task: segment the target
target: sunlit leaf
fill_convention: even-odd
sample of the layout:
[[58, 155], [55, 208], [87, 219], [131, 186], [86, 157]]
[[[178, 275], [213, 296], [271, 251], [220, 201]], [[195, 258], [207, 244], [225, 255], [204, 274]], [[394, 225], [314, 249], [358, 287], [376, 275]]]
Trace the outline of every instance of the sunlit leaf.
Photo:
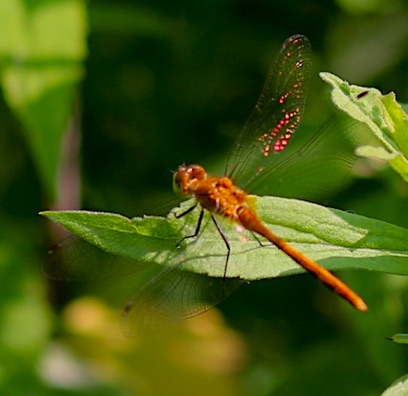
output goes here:
[[[258, 214], [271, 229], [303, 252], [330, 269], [363, 269], [396, 274], [408, 275], [408, 230], [391, 224], [301, 201], [281, 198], [259, 197], [257, 201]], [[114, 214], [79, 211], [49, 211], [42, 214], [90, 243], [107, 252], [141, 262], [173, 267], [182, 264], [184, 269], [194, 272], [219, 277], [223, 275], [226, 253], [226, 246], [211, 221], [205, 222], [202, 232], [197, 238], [182, 243], [180, 248], [176, 248], [176, 244], [183, 236], [193, 234], [196, 224], [198, 214], [191, 214], [177, 220], [172, 213], [167, 218], [159, 217], [128, 218]], [[245, 231], [238, 231], [235, 226], [222, 221], [223, 228], [231, 244], [232, 250], [227, 277], [239, 277], [247, 281], [294, 274], [302, 271], [292, 260], [273, 246], [260, 246], [253, 236]], [[189, 203], [182, 206], [185, 210]]]
[[332, 86], [332, 99], [335, 104], [353, 118], [367, 125], [373, 134], [383, 146], [382, 148], [366, 146], [357, 150], [357, 154], [370, 158], [385, 160], [408, 182], [408, 116], [396, 100], [394, 92], [383, 96], [380, 91], [374, 88], [367, 88], [349, 84], [338, 77], [330, 73], [320, 73], [321, 78]]
[[395, 334], [394, 336], [387, 338], [387, 339], [396, 343], [408, 344], [408, 334]]
[[405, 375], [396, 381], [380, 395], [384, 396], [400, 396], [407, 395], [408, 393], [408, 375]]

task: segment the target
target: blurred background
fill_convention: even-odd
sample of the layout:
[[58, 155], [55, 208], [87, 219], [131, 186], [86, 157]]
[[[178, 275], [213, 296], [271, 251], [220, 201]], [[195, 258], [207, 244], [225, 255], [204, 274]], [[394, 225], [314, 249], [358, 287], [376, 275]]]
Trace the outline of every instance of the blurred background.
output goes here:
[[[252, 283], [245, 286], [214, 310], [182, 323], [164, 334], [125, 340], [119, 330], [120, 309], [135, 290], [115, 279], [97, 283], [51, 283], [41, 275], [40, 266], [48, 250], [63, 234], [38, 215], [39, 210], [79, 208], [115, 212], [131, 217], [152, 211], [172, 197], [170, 172], [182, 163], [199, 163], [220, 170], [233, 141], [256, 102], [269, 67], [286, 37], [300, 32], [311, 40], [313, 51], [313, 74], [303, 129], [315, 130], [330, 116], [331, 108], [327, 89], [318, 78], [318, 71], [330, 71], [354, 84], [378, 87], [384, 93], [395, 91], [400, 102], [408, 101], [408, 7], [404, 0], [286, 0], [150, 1], [3, 0], [0, 5], [1, 98], [0, 103], [0, 286], [0, 388], [4, 394], [23, 395], [229, 395], [377, 395], [408, 370], [405, 346], [389, 343], [383, 338], [407, 330], [406, 310], [407, 282], [404, 278], [374, 273], [340, 273], [346, 280], [366, 298], [371, 310], [364, 315], [350, 308], [307, 275]], [[400, 178], [386, 167], [371, 167], [366, 163], [335, 196], [326, 199], [328, 205], [408, 227], [407, 189]]]

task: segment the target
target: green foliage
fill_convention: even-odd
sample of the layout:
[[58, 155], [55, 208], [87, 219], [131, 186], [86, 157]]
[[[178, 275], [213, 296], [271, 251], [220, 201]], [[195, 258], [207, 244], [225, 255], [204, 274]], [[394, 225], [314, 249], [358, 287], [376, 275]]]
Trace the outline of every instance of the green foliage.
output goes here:
[[[328, 73], [321, 73], [320, 75], [323, 80], [333, 86], [332, 98], [334, 103], [342, 110], [355, 119], [367, 125], [374, 135], [383, 146], [378, 146], [366, 145], [358, 148], [357, 153], [362, 156], [373, 159], [386, 160], [408, 183], [408, 119], [407, 115], [396, 100], [394, 92], [383, 96], [380, 91], [374, 88], [366, 88], [348, 84], [332, 74]], [[358, 96], [363, 93], [362, 97]]]
[[50, 197], [56, 199], [57, 168], [60, 157], [63, 134], [67, 128], [78, 86], [83, 74], [82, 63], [86, 55], [85, 39], [86, 35], [86, 13], [83, 2], [75, 0], [47, 2], [38, 2], [5, 0], [0, 3], [0, 21], [2, 28], [0, 42], [1, 80], [6, 100], [21, 122], [42, 183]]
[[[408, 276], [407, 249], [408, 230], [383, 222], [301, 201], [269, 197], [258, 197], [257, 201], [258, 213], [266, 225], [303, 252], [330, 269], [363, 269]], [[113, 214], [82, 211], [42, 212], [41, 214], [106, 252], [141, 262], [173, 267], [184, 263], [183, 267], [191, 271], [217, 277], [223, 277], [226, 248], [217, 230], [209, 223], [196, 241], [186, 242], [181, 250], [175, 247], [184, 235], [191, 235], [194, 231], [197, 220], [197, 216], [186, 216], [177, 220], [172, 212], [167, 218], [158, 217], [128, 218]], [[258, 241], [248, 234], [246, 242], [242, 241], [242, 236], [230, 225], [227, 236], [233, 248], [227, 277], [238, 277], [247, 281], [271, 278], [299, 273], [300, 267], [276, 248], [260, 248]], [[185, 210], [192, 203], [186, 203], [179, 211]]]
[[405, 375], [396, 381], [385, 391], [380, 395], [384, 396], [402, 396], [407, 394], [408, 392], [408, 375]]
[[[348, 177], [348, 165], [338, 171], [347, 181], [335, 195], [326, 195], [340, 186], [326, 162], [332, 155], [346, 161], [355, 155], [340, 138], [352, 135], [346, 121], [332, 134], [310, 140], [310, 131], [318, 132], [330, 107], [317, 82], [317, 70], [330, 70], [352, 82], [397, 91], [399, 100], [407, 98], [406, 41], [406, 4], [402, 2], [309, 2], [307, 7], [286, 1], [262, 2], [219, 1], [215, 2], [118, 1], [90, 2], [79, 0], [2, 0], [0, 6], [0, 74], [2, 93], [0, 104], [0, 287], [1, 394], [18, 395], [131, 395], [298, 395], [377, 395], [406, 372], [406, 346], [383, 340], [391, 334], [406, 332], [407, 276], [393, 276], [388, 273], [405, 274], [406, 206], [406, 119], [392, 95], [383, 97], [373, 91], [355, 100], [360, 91], [326, 74], [344, 101], [338, 104], [342, 110], [360, 114], [375, 138], [357, 151], [370, 160], [361, 159]], [[184, 161], [201, 163], [222, 173], [228, 148], [254, 105], [269, 66], [284, 39], [294, 33], [304, 33], [313, 44], [314, 70], [305, 118], [288, 149], [300, 155], [313, 154], [314, 159], [297, 174], [295, 167], [279, 176], [294, 181], [285, 197], [307, 198], [347, 212], [297, 201], [274, 198], [257, 198], [258, 213], [272, 229], [330, 269], [343, 269], [341, 276], [369, 302], [367, 314], [356, 312], [308, 277], [283, 277], [300, 271], [293, 262], [270, 246], [261, 247], [247, 234], [237, 232], [234, 225], [222, 224], [234, 246], [229, 276], [239, 275], [248, 280], [276, 277], [273, 281], [261, 281], [242, 288], [220, 307], [156, 335], [124, 339], [119, 328], [122, 304], [152, 277], [152, 262], [167, 268], [180, 262], [191, 271], [221, 274], [225, 257], [225, 247], [209, 221], [200, 237], [174, 248], [179, 239], [194, 230], [197, 212], [183, 218], [133, 217], [167, 200], [172, 178], [169, 171]], [[48, 207], [48, 216], [123, 260], [119, 269], [104, 251], [94, 246], [90, 267], [87, 253], [74, 269], [69, 256], [66, 271], [87, 282], [53, 282], [40, 275], [47, 249], [61, 237], [38, 213]], [[126, 216], [85, 212], [56, 212], [55, 208], [75, 210], [79, 207], [73, 196], [79, 196], [76, 170], [81, 166], [81, 208], [122, 213]], [[81, 156], [77, 156], [65, 131], [73, 131], [76, 138], [81, 134]], [[402, 376], [384, 394], [403, 394], [406, 382]], [[304, 139], [315, 144], [316, 150], [299, 150]], [[317, 196], [311, 182], [325, 183]], [[310, 173], [311, 163], [320, 165], [318, 171]], [[272, 182], [280, 193], [280, 179]], [[55, 269], [55, 278], [66, 278]], [[376, 270], [345, 271], [349, 268]], [[324, 160], [313, 162], [322, 153]]]
[[393, 342], [407, 344], [408, 342], [408, 335], [406, 334], [396, 334], [393, 336], [386, 339], [388, 339]]

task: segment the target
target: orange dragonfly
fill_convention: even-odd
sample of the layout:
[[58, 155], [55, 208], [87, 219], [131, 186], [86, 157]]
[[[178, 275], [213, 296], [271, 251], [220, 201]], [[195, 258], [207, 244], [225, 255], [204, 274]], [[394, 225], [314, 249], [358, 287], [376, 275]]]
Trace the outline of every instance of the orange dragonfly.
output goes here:
[[[334, 137], [331, 128], [324, 130], [293, 155], [283, 158], [278, 155], [287, 147], [300, 122], [304, 111], [311, 70], [311, 50], [309, 40], [304, 35], [295, 35], [286, 40], [269, 74], [257, 105], [238, 137], [228, 160], [225, 177], [210, 177], [201, 165], [180, 166], [174, 176], [173, 183], [175, 190], [185, 197], [194, 197], [196, 202], [190, 209], [176, 216], [180, 217], [189, 213], [199, 206], [201, 210], [195, 232], [183, 238], [178, 245], [191, 238], [198, 236], [205, 211], [209, 214], [226, 246], [226, 258], [223, 278], [210, 278], [178, 269], [163, 269], [137, 292], [126, 306], [123, 314], [122, 329], [125, 335], [130, 336], [138, 332], [137, 327], [150, 329], [159, 323], [174, 322], [196, 315], [210, 308], [228, 296], [242, 282], [228, 278], [228, 266], [231, 250], [229, 242], [216, 217], [221, 216], [266, 239], [291, 258], [307, 271], [360, 311], [367, 311], [367, 306], [363, 299], [332, 273], [282, 239], [265, 226], [258, 216], [246, 191], [261, 192], [272, 182], [279, 192], [282, 173], [290, 178], [294, 175], [299, 158], [305, 160], [304, 173], [315, 167], [328, 167], [341, 164], [346, 169], [352, 166], [353, 156], [334, 153], [319, 153], [319, 144]], [[96, 247], [86, 247], [86, 243], [75, 238], [61, 243], [43, 272], [53, 278], [71, 278], [68, 273], [73, 267], [82, 269], [79, 278], [100, 277], [103, 265], [91, 266], [95, 260], [94, 255], [101, 255]], [[111, 257], [108, 267], [111, 275], [119, 274], [120, 270], [115, 270], [114, 260], [124, 260], [118, 257]], [[54, 265], [60, 258], [63, 251], [67, 269], [57, 270]], [[238, 182], [245, 190], [238, 187]]]
[[[209, 177], [201, 165], [192, 165], [188, 166], [180, 166], [174, 177], [174, 182], [177, 191], [186, 196], [194, 196], [196, 203], [191, 210], [198, 205], [202, 208], [195, 233], [183, 238], [183, 240], [195, 237], [199, 234], [204, 212], [208, 211], [218, 231], [225, 243], [227, 250], [227, 254], [224, 272], [224, 279], [227, 274], [228, 263], [231, 249], [228, 240], [214, 215], [219, 215], [239, 224], [247, 230], [258, 234], [273, 244], [320, 281], [339, 295], [360, 311], [366, 312], [368, 308], [364, 300], [343, 282], [329, 271], [282, 239], [268, 228], [257, 215], [253, 207], [253, 203], [248, 198], [248, 194], [240, 188], [228, 177]], [[190, 210], [179, 215], [180, 216], [190, 212]]]
[[[232, 181], [232, 177], [238, 179], [242, 178], [242, 173], [246, 173], [245, 177], [251, 179], [267, 171], [268, 161], [276, 153], [283, 151], [286, 147], [300, 122], [304, 109], [310, 70], [310, 45], [306, 36], [296, 35], [285, 40], [279, 56], [269, 75], [263, 91], [254, 111], [238, 139], [227, 167], [227, 173], [232, 176], [210, 177], [201, 165], [180, 166], [174, 176], [174, 189], [182, 195], [195, 198], [196, 204], [191, 209], [198, 205], [202, 208], [195, 233], [183, 239], [191, 238], [198, 235], [205, 210], [209, 213], [227, 248], [227, 255], [224, 273], [226, 278], [230, 251], [229, 243], [214, 215], [219, 215], [239, 224], [249, 231], [256, 233], [266, 239], [290, 257], [297, 263], [360, 311], [367, 311], [367, 306], [363, 299], [337, 277], [275, 234], [260, 220], [248, 199], [248, 194]], [[255, 175], [248, 174], [248, 168], [252, 171], [256, 169]]]

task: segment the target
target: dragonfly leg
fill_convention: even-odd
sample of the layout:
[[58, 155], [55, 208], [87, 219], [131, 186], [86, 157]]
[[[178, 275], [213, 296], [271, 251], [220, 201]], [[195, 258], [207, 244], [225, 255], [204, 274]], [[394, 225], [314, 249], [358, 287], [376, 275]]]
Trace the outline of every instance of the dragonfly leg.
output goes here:
[[217, 220], [212, 214], [211, 217], [211, 218], [215, 225], [227, 248], [227, 252], [224, 270], [223, 278], [225, 281], [226, 277], [227, 271], [230, 254], [231, 249], [230, 246], [229, 242], [225, 234]]
[[263, 247], [269, 245], [270, 245], [270, 243], [266, 244], [263, 243], [254, 232], [251, 231], [251, 233], [253, 237], [258, 243], [261, 247]]
[[[197, 237], [200, 231], [204, 213], [204, 212], [203, 208], [200, 213], [196, 228], [194, 233], [191, 235], [184, 236], [176, 245], [176, 247], [180, 247], [179, 246], [184, 240], [193, 238]], [[176, 216], [178, 218], [192, 211], [196, 206], [195, 204], [194, 206], [181, 214], [182, 215]]]
[[194, 205], [185, 211], [179, 214], [175, 214], [175, 218], [179, 219], [180, 218], [186, 215], [192, 211], [197, 207], [197, 201]]

